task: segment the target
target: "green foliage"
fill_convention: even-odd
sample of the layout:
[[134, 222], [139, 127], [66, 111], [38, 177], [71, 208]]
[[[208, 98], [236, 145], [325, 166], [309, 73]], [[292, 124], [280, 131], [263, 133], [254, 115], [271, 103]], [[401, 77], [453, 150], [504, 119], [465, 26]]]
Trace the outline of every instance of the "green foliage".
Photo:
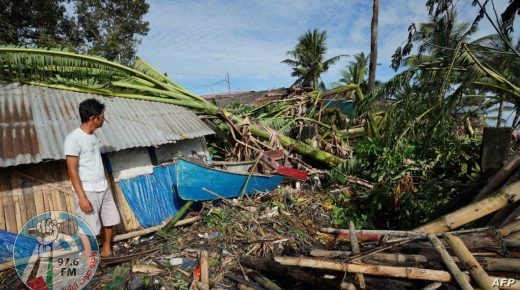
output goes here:
[[204, 217], [204, 223], [210, 228], [218, 230], [220, 233], [225, 235], [232, 234], [237, 228], [233, 219], [233, 216], [237, 213], [230, 209], [224, 209], [213, 207], [207, 216]]
[[118, 266], [113, 269], [113, 270], [111, 274], [111, 279], [108, 284], [101, 289], [106, 290], [114, 290], [125, 289], [126, 279], [128, 276], [129, 270], [130, 269], [122, 266]]
[[110, 60], [116, 60], [122, 63], [130, 63], [135, 56], [137, 46], [140, 42], [139, 37], [147, 34], [149, 30], [149, 23], [142, 20], [143, 16], [148, 12], [149, 6], [144, 0], [112, 0], [108, 1], [94, 0], [75, 0], [77, 23], [82, 40], [81, 51], [87, 51], [92, 54], [102, 56]]
[[287, 59], [281, 62], [287, 64], [293, 68], [292, 76], [298, 78], [293, 85], [300, 85], [306, 87], [311, 87], [315, 90], [318, 90], [320, 86], [319, 81], [320, 75], [328, 70], [330, 66], [337, 62], [343, 55], [335, 56], [325, 60], [325, 56], [327, 52], [326, 42], [327, 38], [326, 30], [321, 32], [316, 29], [312, 31], [309, 30], [302, 36], [298, 39], [298, 43], [295, 48], [287, 53], [293, 59]]
[[137, 46], [140, 42], [140, 37], [146, 35], [149, 29], [148, 22], [142, 20], [143, 16], [147, 13], [149, 6], [144, 0], [111, 0], [107, 1], [95, 0], [30, 0], [26, 1], [4, 0], [0, 2], [0, 45], [20, 45], [32, 47], [65, 47], [80, 53], [88, 53], [100, 56], [126, 64], [130, 63], [134, 60]]
[[361, 187], [351, 186], [353, 191], [348, 193], [355, 197], [344, 196], [342, 200], [332, 201], [337, 206], [333, 211], [333, 219], [336, 224], [346, 226], [349, 220], [355, 221], [356, 225], [362, 225], [366, 228], [391, 228], [410, 229], [436, 217], [437, 212], [455, 197], [461, 187], [475, 178], [480, 171], [478, 161], [480, 140], [457, 137], [453, 134], [448, 140], [431, 140], [424, 142], [417, 140], [409, 140], [405, 145], [390, 147], [384, 141], [384, 137], [376, 139], [367, 138], [359, 142], [354, 149], [356, 158], [348, 161], [332, 171], [332, 177], [338, 176], [354, 175], [364, 178], [376, 186], [371, 190], [367, 190]]

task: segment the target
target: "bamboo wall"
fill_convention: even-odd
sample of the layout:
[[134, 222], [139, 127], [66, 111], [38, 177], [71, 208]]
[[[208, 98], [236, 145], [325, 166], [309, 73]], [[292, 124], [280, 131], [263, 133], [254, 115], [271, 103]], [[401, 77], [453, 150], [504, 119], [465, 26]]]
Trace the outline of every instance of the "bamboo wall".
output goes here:
[[[34, 164], [17, 166], [4, 168], [0, 168], [0, 230], [5, 230], [16, 234], [29, 219], [43, 212], [57, 210], [74, 213], [73, 194], [70, 184], [65, 161], [53, 161]], [[125, 200], [122, 194], [118, 184], [111, 182], [115, 200], [121, 215], [122, 221], [117, 230], [119, 233], [125, 232], [139, 228], [140, 226]]]

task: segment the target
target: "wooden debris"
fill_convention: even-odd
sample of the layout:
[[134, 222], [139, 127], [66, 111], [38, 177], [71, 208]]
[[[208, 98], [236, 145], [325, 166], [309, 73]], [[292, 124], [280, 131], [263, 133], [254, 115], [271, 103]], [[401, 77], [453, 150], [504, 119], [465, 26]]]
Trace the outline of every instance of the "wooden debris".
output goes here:
[[459, 259], [465, 264], [472, 277], [474, 278], [479, 287], [485, 290], [498, 289], [498, 287], [492, 287], [492, 281], [485, 271], [459, 238], [448, 233], [445, 233], [444, 237], [446, 241]]
[[[136, 237], [156, 232], [162, 229], [171, 219], [167, 219], [165, 224], [163, 224], [155, 226], [141, 230], [131, 232], [119, 235], [116, 235], [113, 239], [114, 242], [116, 242]], [[181, 220], [175, 223], [174, 227], [184, 226], [192, 223], [196, 221], [201, 219], [201, 216], [195, 216], [193, 217]]]
[[266, 277], [261, 274], [257, 272], [253, 272], [249, 274], [253, 279], [254, 280], [265, 288], [269, 290], [282, 290], [282, 288], [272, 281]]
[[202, 250], [200, 254], [200, 258], [201, 276], [201, 282], [203, 289], [204, 290], [208, 290], [210, 289], [209, 282], [209, 278], [208, 259], [208, 253], [206, 250]]
[[456, 281], [463, 290], [472, 290], [473, 288], [469, 282], [466, 277], [458, 267], [455, 262], [443, 246], [439, 239], [433, 234], [428, 234], [428, 238], [441, 257], [444, 262], [446, 266], [450, 271]]
[[[351, 220], [349, 223], [349, 232], [351, 239], [351, 246], [353, 254], [359, 254], [360, 252], [358, 241], [356, 236], [354, 223]], [[358, 282], [361, 289], [365, 289], [366, 288], [365, 281], [363, 274], [357, 272], [356, 277], [356, 278]], [[360, 262], [360, 259], [353, 259], [351, 262], [356, 263]]]
[[361, 273], [378, 276], [383, 276], [403, 278], [418, 280], [423, 280], [445, 282], [452, 282], [451, 274], [445, 271], [407, 267], [397, 267], [376, 265], [358, 264], [344, 263], [335, 261], [301, 257], [276, 257], [273, 259], [283, 265], [303, 267], [339, 271], [351, 273]]
[[480, 201], [471, 204], [449, 214], [445, 215], [434, 221], [418, 228], [414, 231], [428, 233], [437, 233], [450, 231], [459, 227], [496, 211], [511, 203], [516, 202], [520, 200], [520, 180], [503, 188], [494, 194]]
[[162, 273], [163, 273], [164, 269], [160, 267], [154, 265], [138, 264], [134, 264], [132, 267], [132, 272], [135, 273], [142, 273], [150, 275], [158, 275]]

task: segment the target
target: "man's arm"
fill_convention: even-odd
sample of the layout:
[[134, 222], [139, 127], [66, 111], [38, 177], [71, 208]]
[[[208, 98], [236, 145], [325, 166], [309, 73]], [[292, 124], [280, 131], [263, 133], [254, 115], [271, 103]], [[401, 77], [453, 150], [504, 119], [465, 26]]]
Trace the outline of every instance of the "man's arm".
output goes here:
[[92, 212], [93, 208], [84, 191], [81, 181], [79, 177], [78, 168], [79, 161], [77, 156], [66, 155], [66, 160], [68, 171], [71, 181], [73, 187], [75, 191], [78, 196], [79, 204], [80, 207], [83, 212], [87, 213]]

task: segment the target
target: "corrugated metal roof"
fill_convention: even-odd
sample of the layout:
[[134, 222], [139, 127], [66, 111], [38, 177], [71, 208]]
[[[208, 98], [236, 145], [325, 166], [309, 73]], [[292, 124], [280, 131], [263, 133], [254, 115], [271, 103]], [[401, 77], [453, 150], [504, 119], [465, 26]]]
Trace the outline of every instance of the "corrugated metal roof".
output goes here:
[[168, 143], [173, 143], [178, 140], [190, 139], [215, 133], [192, 112], [182, 107], [170, 104], [138, 100], [101, 96], [29, 85], [9, 84], [0, 87], [0, 167], [41, 162], [47, 160], [55, 160], [64, 159], [63, 152], [63, 142], [67, 134], [79, 126], [81, 122], [79, 117], [78, 108], [80, 102], [89, 98], [96, 98], [105, 104], [105, 124], [95, 132], [100, 139], [102, 152], [111, 152], [129, 148], [155, 146]]

